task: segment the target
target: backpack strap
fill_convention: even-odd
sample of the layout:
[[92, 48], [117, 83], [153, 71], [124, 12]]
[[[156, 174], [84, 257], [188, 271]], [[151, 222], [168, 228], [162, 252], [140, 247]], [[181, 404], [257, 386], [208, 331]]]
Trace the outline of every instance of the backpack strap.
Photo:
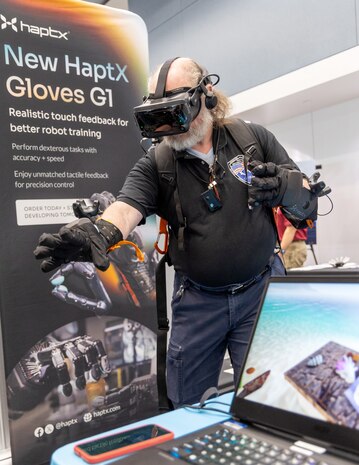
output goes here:
[[247, 123], [241, 119], [237, 118], [233, 118], [225, 125], [236, 144], [241, 150], [243, 154], [247, 153], [251, 156], [256, 150], [263, 160], [263, 152], [260, 144], [254, 133], [250, 127], [249, 123]]
[[177, 180], [178, 176], [177, 167], [177, 161], [174, 156], [172, 150], [164, 144], [161, 144], [155, 147], [155, 159], [160, 180], [160, 182], [173, 187], [173, 193], [178, 224], [179, 225], [178, 234], [178, 248], [180, 251], [184, 251], [184, 232], [186, 225], [186, 218], [184, 217], [181, 205]]

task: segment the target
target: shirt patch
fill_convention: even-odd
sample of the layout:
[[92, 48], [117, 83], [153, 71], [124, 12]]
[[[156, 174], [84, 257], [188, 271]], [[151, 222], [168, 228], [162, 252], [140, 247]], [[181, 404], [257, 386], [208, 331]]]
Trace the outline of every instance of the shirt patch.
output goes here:
[[247, 169], [246, 168], [244, 162], [244, 155], [236, 155], [236, 156], [227, 162], [228, 167], [231, 173], [240, 181], [248, 185], [251, 185], [252, 175], [251, 171]]

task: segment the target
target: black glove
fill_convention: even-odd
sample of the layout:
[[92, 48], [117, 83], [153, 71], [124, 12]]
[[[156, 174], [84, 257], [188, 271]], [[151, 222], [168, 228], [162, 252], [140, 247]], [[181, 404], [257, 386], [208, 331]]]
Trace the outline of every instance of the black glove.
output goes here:
[[60, 228], [59, 233], [53, 234], [44, 233], [40, 237], [38, 245], [34, 251], [35, 258], [42, 260], [41, 265], [42, 271], [49, 272], [63, 264], [72, 261], [76, 261], [93, 262], [96, 268], [105, 271], [109, 266], [109, 259], [107, 256], [107, 250], [112, 246], [116, 244], [123, 239], [122, 233], [116, 226], [102, 219], [98, 220], [95, 224], [90, 220], [86, 218], [82, 218]]
[[282, 208], [282, 210], [285, 216], [297, 230], [308, 227], [312, 223], [317, 220], [318, 197], [321, 197], [327, 195], [331, 192], [331, 188], [322, 181], [317, 182], [321, 173], [316, 172], [309, 178], [308, 182], [310, 190], [302, 187], [300, 200], [298, 203]]
[[281, 205], [295, 205], [300, 198], [302, 186], [302, 174], [300, 171], [289, 169], [284, 165], [279, 166], [271, 162], [265, 163], [254, 160], [248, 163], [248, 168], [252, 173], [252, 177], [251, 184], [248, 188], [248, 204], [249, 208], [256, 207], [262, 205], [269, 207], [275, 207]]

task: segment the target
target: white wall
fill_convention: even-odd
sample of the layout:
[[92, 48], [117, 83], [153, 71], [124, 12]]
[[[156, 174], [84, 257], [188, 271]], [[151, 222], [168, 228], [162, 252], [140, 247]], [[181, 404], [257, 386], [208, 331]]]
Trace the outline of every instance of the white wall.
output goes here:
[[211, 72], [221, 74], [221, 88], [228, 96], [238, 93], [358, 45], [359, 29], [359, 0], [199, 0], [128, 0], [129, 10], [140, 15], [145, 21], [149, 34], [149, 53], [151, 70], [170, 57], [189, 56], [201, 63]]
[[[328, 107], [268, 126], [269, 130], [273, 132], [295, 161], [308, 160], [313, 160], [315, 165], [322, 165], [321, 177], [332, 189], [331, 197], [334, 204], [334, 210], [327, 216], [320, 216], [317, 223], [317, 244], [315, 250], [319, 263], [324, 263], [333, 258], [343, 256], [349, 256], [352, 261], [359, 263], [359, 133], [358, 129], [359, 115], [359, 98]], [[319, 200], [319, 214], [325, 214], [330, 208], [328, 198], [324, 197]]]

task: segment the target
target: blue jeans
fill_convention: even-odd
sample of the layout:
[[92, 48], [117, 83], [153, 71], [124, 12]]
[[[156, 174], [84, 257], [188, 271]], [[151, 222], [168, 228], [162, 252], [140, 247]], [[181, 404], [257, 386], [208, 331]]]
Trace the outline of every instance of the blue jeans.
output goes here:
[[[227, 292], [219, 293], [214, 293], [201, 289], [189, 279], [176, 273], [172, 303], [172, 321], [171, 334], [167, 354], [167, 394], [175, 407], [198, 402], [205, 391], [209, 388], [217, 385], [226, 349], [228, 350], [234, 371], [234, 381], [237, 382], [241, 367], [258, 309], [265, 284], [270, 276], [285, 275], [285, 269], [279, 257], [275, 256], [273, 262], [265, 273], [258, 277], [257, 281], [241, 292], [233, 294]], [[231, 289], [226, 286], [225, 290]]]

